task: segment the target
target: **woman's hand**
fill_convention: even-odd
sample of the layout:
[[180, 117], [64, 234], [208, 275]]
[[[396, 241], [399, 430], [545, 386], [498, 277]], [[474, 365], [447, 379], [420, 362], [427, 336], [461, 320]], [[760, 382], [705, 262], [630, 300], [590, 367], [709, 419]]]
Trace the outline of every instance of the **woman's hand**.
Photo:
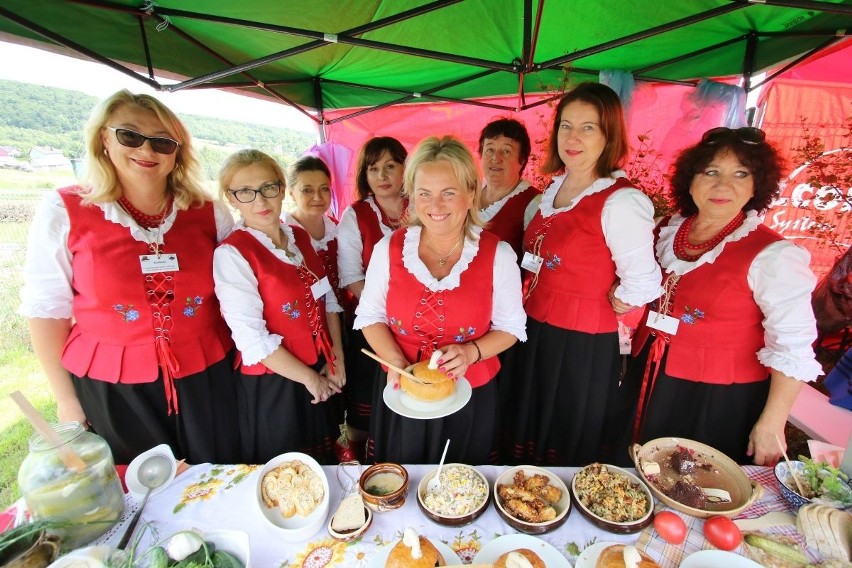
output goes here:
[[326, 373], [330, 381], [339, 388], [342, 389], [346, 383], [346, 373], [342, 349], [334, 348], [334, 354], [335, 358], [334, 365], [334, 373]]
[[[313, 405], [327, 400], [333, 395], [341, 392], [340, 388], [335, 385], [330, 379], [323, 374], [319, 373], [315, 373], [304, 382], [305, 386], [314, 399], [310, 400]], [[327, 368], [323, 368], [323, 372], [327, 372]]]
[[616, 297], [615, 297], [614, 293], [619, 284], [620, 283], [615, 283], [611, 288], [608, 294], [608, 299], [612, 306], [614, 312], [619, 315], [624, 314], [636, 309], [641, 306], [634, 306], [623, 302]]
[[750, 433], [748, 446], [747, 455], [753, 457], [753, 461], [757, 465], [774, 466], [779, 460], [781, 456], [781, 450], [778, 443], [779, 440], [786, 452], [785, 427], [786, 421], [779, 423], [774, 423], [761, 417], [755, 424]]
[[478, 354], [476, 346], [469, 342], [460, 344], [453, 344], [446, 346], [441, 349], [443, 354], [438, 361], [439, 370], [445, 373], [450, 377], [456, 380], [465, 375], [467, 368], [477, 360]]
[[77, 397], [75, 396], [57, 400], [57, 417], [60, 422], [76, 421], [83, 425], [85, 429], [89, 429], [89, 424], [84, 412]]

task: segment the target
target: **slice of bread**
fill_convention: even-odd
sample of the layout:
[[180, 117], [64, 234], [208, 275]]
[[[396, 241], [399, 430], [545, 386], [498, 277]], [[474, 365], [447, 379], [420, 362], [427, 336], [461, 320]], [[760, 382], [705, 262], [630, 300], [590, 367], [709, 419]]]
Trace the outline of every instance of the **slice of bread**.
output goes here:
[[331, 529], [337, 532], [343, 532], [357, 529], [363, 526], [366, 521], [366, 516], [363, 499], [360, 494], [355, 493], [348, 496], [343, 500], [332, 518]]

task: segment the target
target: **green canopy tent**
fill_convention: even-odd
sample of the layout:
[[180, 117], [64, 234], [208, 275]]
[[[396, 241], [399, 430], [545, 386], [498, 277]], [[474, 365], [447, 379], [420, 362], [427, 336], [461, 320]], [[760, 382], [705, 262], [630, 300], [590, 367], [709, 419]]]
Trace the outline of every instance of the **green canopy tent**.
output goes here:
[[[843, 38], [852, 26], [852, 0], [680, 0], [672, 2], [621, 0], [255, 0], [4, 0], [0, 8], [0, 38], [95, 59], [160, 90], [226, 88], [291, 104], [322, 124], [324, 110], [354, 108], [353, 114], [405, 102], [457, 101], [509, 110], [528, 108], [527, 93], [546, 92], [565, 84], [566, 70], [579, 77], [596, 78], [600, 70], [630, 71], [639, 80], [691, 83], [702, 77], [744, 76], [746, 89], [752, 86], [751, 74], [783, 62], [795, 62]], [[511, 95], [513, 104], [495, 105], [482, 98]], [[155, 76], [179, 77], [178, 83], [162, 84]], [[333, 120], [346, 120], [345, 112]]]

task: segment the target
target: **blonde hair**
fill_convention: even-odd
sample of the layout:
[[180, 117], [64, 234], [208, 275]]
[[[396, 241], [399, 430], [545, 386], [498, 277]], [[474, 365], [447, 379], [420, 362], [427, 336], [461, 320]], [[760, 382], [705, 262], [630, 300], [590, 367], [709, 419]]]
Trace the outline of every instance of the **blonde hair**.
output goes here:
[[283, 170], [276, 160], [264, 152], [254, 149], [244, 149], [236, 152], [227, 157], [221, 166], [218, 174], [219, 192], [219, 197], [227, 203], [228, 199], [227, 193], [228, 187], [233, 177], [238, 171], [250, 166], [257, 164], [270, 168], [281, 183], [281, 190], [283, 193], [286, 189], [286, 179]]
[[102, 138], [102, 131], [115, 111], [124, 106], [133, 106], [154, 112], [165, 128], [169, 135], [179, 143], [176, 153], [174, 168], [167, 178], [167, 189], [174, 197], [174, 203], [177, 208], [184, 210], [194, 205], [200, 205], [209, 200], [203, 188], [199, 162], [193, 149], [191, 135], [178, 117], [159, 100], [147, 94], [134, 94], [124, 88], [109, 97], [94, 108], [85, 128], [86, 151], [83, 200], [88, 203], [99, 203], [116, 201], [122, 195], [114, 165], [106, 153]]
[[[471, 227], [480, 227], [484, 224], [479, 215], [479, 210], [481, 190], [481, 182], [477, 165], [471, 152], [458, 138], [451, 136], [439, 137], [429, 137], [421, 141], [408, 157], [405, 164], [404, 185], [410, 201], [413, 205], [415, 198], [415, 189], [414, 180], [417, 172], [423, 164], [444, 161], [450, 164], [459, 183], [460, 189], [468, 195], [473, 195], [473, 202], [467, 213], [464, 224], [465, 236], [472, 237]], [[417, 216], [415, 208], [411, 207], [409, 214], [409, 225], [422, 225], [422, 221]]]

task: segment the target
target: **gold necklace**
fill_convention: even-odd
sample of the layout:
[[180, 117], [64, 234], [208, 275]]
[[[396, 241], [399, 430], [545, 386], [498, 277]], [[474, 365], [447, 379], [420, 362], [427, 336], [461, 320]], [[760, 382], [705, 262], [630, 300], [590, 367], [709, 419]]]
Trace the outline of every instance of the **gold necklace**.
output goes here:
[[426, 243], [427, 247], [437, 256], [437, 260], [439, 265], [443, 267], [446, 263], [449, 257], [459, 246], [463, 240], [463, 235], [455, 244], [450, 250], [450, 251], [443, 255], [430, 245], [430, 240], [427, 236]]

